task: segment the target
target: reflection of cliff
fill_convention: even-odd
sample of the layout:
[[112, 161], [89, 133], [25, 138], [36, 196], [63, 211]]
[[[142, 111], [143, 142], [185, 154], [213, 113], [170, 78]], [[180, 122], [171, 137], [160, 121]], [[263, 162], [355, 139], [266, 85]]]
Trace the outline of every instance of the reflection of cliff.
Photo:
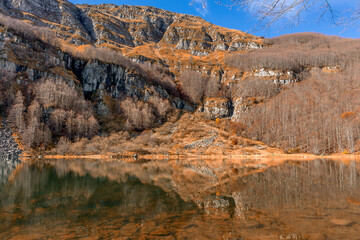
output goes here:
[[[311, 161], [291, 161], [268, 167], [259, 164], [252, 167], [246, 167], [243, 163], [226, 160], [222, 161], [204, 161], [192, 162], [188, 161], [168, 162], [150, 162], [142, 164], [133, 164], [110, 162], [105, 163], [72, 161], [56, 162], [56, 169], [61, 169], [65, 172], [70, 169], [82, 175], [87, 174], [99, 177], [108, 177], [113, 180], [120, 181], [130, 175], [135, 175], [141, 182], [156, 185], [168, 192], [173, 191], [180, 195], [182, 199], [195, 202], [209, 214], [220, 215], [225, 218], [233, 217], [246, 221], [254, 221], [264, 227], [266, 222], [277, 221], [278, 226], [284, 224], [291, 228], [298, 233], [306, 233], [313, 237], [320, 231], [321, 236], [330, 236], [326, 233], [332, 233], [340, 238], [343, 232], [335, 227], [350, 227], [360, 221], [360, 163], [355, 161], [347, 163], [340, 161], [319, 160]], [[351, 228], [348, 239], [360, 233], [359, 228]]]
[[[23, 238], [42, 238], [46, 235], [55, 238], [90, 237], [103, 236], [107, 238], [126, 237], [157, 239], [167, 236], [181, 239], [194, 236], [204, 236], [204, 239], [282, 239], [328, 239], [330, 235], [336, 239], [356, 239], [360, 232], [357, 225], [360, 218], [360, 192], [358, 192], [360, 163], [354, 162], [347, 163], [324, 160], [289, 162], [267, 165], [256, 162], [231, 160], [191, 161], [154, 161], [138, 164], [119, 161], [75, 160], [57, 160], [44, 163], [22, 164], [7, 184], [0, 188], [0, 232]], [[38, 231], [39, 235], [29, 237], [32, 231]]]
[[[143, 219], [157, 218], [161, 214], [175, 215], [183, 212], [196, 210], [196, 205], [191, 202], [185, 202], [176, 194], [168, 194], [160, 188], [152, 185], [141, 183], [137, 178], [129, 176], [120, 182], [114, 182], [106, 178], [95, 178], [87, 174], [81, 176], [71, 171], [59, 173], [55, 168], [43, 164], [37, 165], [22, 164], [16, 173], [13, 179], [0, 189], [0, 239], [3, 233], [9, 234], [8, 229], [14, 234], [28, 235], [32, 226], [44, 225], [40, 231], [46, 231], [45, 228], [61, 229], [59, 233], [53, 232], [60, 236], [65, 229], [82, 226], [85, 222], [90, 225], [105, 224], [109, 221], [115, 220], [119, 226], [125, 225], [129, 222], [139, 222]], [[29, 226], [29, 230], [18, 229], [19, 225]]]
[[[222, 195], [231, 197], [234, 192], [253, 192], [264, 195], [263, 203], [266, 207], [266, 199], [271, 199], [270, 196], [278, 196], [276, 204], [282, 204], [295, 199], [301, 199], [305, 196], [308, 201], [309, 197], [320, 200], [336, 197], [340, 194], [349, 194], [354, 197], [360, 197], [360, 192], [355, 191], [360, 184], [360, 163], [354, 161], [346, 164], [341, 161], [320, 160], [310, 161], [291, 161], [268, 167], [263, 164], [246, 164], [230, 160], [192, 161], [152, 161], [140, 164], [127, 163], [119, 161], [95, 161], [65, 160], [61, 161], [48, 162], [54, 166], [58, 174], [64, 174], [69, 171], [73, 171], [80, 175], [88, 174], [94, 177], [105, 177], [111, 180], [120, 182], [124, 181], [130, 176], [135, 176], [144, 183], [153, 184], [160, 187], [166, 191], [176, 191], [184, 200], [195, 200], [203, 196], [217, 192]], [[280, 197], [281, 193], [285, 195]]]
[[13, 139], [12, 136], [11, 131], [7, 129], [1, 129], [0, 127], [0, 186], [5, 183], [8, 179], [12, 172], [20, 162], [19, 157], [19, 155], [21, 152], [16, 143]]

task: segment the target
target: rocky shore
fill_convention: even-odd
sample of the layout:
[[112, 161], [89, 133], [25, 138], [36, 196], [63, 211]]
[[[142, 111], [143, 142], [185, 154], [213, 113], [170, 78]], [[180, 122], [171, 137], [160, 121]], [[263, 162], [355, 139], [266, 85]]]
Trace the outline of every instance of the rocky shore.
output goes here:
[[4, 183], [7, 180], [11, 173], [16, 167], [20, 162], [19, 157], [19, 156], [22, 152], [18, 145], [12, 136], [12, 132], [10, 129], [4, 128], [0, 128], [0, 184]]

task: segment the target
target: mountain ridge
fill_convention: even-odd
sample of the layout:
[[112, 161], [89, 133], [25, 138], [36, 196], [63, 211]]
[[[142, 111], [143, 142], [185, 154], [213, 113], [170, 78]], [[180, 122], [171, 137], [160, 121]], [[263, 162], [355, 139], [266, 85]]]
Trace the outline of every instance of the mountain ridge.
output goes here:
[[[149, 6], [138, 6], [107, 4], [93, 5], [85, 4], [75, 5], [68, 1], [56, 0], [36, 1], [22, 0], [1, 0], [0, 3], [3, 7], [3, 13], [34, 25], [48, 28], [54, 32], [57, 37], [74, 46], [91, 45], [97, 47], [109, 48], [142, 63], [159, 63], [166, 67], [177, 76], [182, 70], [189, 69], [208, 74], [222, 81], [226, 81], [242, 76], [236, 68], [230, 68], [224, 64], [225, 55], [262, 48], [264, 44], [262, 39], [238, 30], [227, 29], [210, 23], [199, 17], [186, 14], [181, 14]], [[51, 14], [44, 14], [50, 6], [52, 10]]]
[[[201, 21], [202, 25], [206, 24], [212, 26], [217, 26], [204, 20], [200, 17], [186, 14], [181, 14], [149, 6], [138, 6], [107, 4], [93, 5], [85, 4], [75, 5], [68, 1], [52, 0], [41, 1], [37, 0], [33, 1], [23, 0], [2, 0], [0, 3], [3, 6], [2, 11], [14, 17], [29, 21], [36, 25], [43, 26], [47, 25], [58, 31], [61, 30], [61, 25], [68, 27], [71, 32], [77, 34], [79, 38], [85, 38], [82, 43], [90, 43], [85, 41], [95, 37], [98, 42], [92, 42], [97, 45], [101, 45], [101, 35], [105, 33], [99, 28], [104, 28], [110, 32], [115, 22], [119, 30], [127, 30], [133, 40], [132, 43], [127, 42], [131, 38], [123, 38], [124, 42], [118, 42], [122, 39], [114, 42], [127, 46], [137, 46], [141, 45], [145, 42], [155, 43], [160, 41], [170, 25], [177, 21], [182, 22], [188, 20], [187, 25], [190, 22]], [[203, 36], [208, 42], [214, 39], [223, 38], [225, 42], [230, 43], [232, 39], [227, 36], [221, 36], [221, 33], [217, 32], [218, 36], [209, 38], [206, 32]], [[238, 30], [230, 30], [245, 38], [256, 39], [256, 37]], [[137, 30], [144, 32], [139, 36]], [[147, 39], [140, 39], [146, 36], [145, 32], [149, 38]], [[109, 22], [109, 17], [114, 22]], [[153, 30], [148, 28], [153, 26]], [[237, 49], [233, 45], [233, 50]], [[80, 43], [73, 40], [76, 44]]]

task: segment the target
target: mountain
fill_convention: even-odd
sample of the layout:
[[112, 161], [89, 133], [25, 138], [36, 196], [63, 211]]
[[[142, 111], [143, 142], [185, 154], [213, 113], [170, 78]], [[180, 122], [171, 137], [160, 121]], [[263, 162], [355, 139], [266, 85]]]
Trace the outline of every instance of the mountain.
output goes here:
[[[43, 27], [35, 31], [46, 31], [51, 30], [54, 34], [53, 38], [64, 40], [61, 44], [77, 47], [76, 51], [85, 51], [87, 46], [93, 46], [97, 48], [108, 48], [123, 54], [140, 63], [158, 63], [175, 74], [175, 82], [180, 72], [185, 69], [191, 69], [218, 78], [220, 82], [233, 79], [240, 75], [236, 68], [230, 68], [224, 64], [224, 60], [226, 52], [236, 52], [262, 48], [262, 39], [240, 31], [226, 29], [212, 24], [198, 17], [170, 12], [152, 7], [126, 6], [118, 6], [111, 4], [93, 5], [75, 5], [67, 1], [54, 0], [38, 1], [18, 1], [0, 0], [2, 14], [17, 19], [31, 26]], [[33, 53], [28, 55], [36, 58], [27, 59], [21, 56], [6, 64], [20, 63], [25, 68], [32, 67], [29, 74], [32, 81], [49, 74], [50, 68], [43, 61], [50, 58], [43, 55], [51, 54], [48, 50], [42, 51], [37, 50]], [[102, 80], [98, 79], [97, 83], [82, 79], [81, 71], [70, 66], [66, 59], [58, 68], [66, 68], [66, 71], [53, 72], [49, 75], [65, 74], [70, 70], [83, 84], [86, 92], [95, 85], [100, 86]], [[18, 54], [6, 54], [4, 61], [9, 60], [9, 56]], [[45, 73], [32, 75], [34, 71]], [[30, 65], [41, 62], [35, 67]], [[52, 62], [59, 62], [58, 58]], [[117, 97], [119, 94], [111, 94]], [[93, 92], [98, 89], [92, 89]], [[31, 47], [28, 51], [32, 51]]]
[[[93, 136], [98, 128], [104, 133], [122, 130], [132, 130], [139, 131], [162, 124], [169, 119], [180, 116], [182, 111], [193, 112], [205, 94], [215, 96], [219, 92], [220, 82], [227, 79], [226, 73], [230, 67], [225, 67], [224, 58], [226, 52], [241, 52], [262, 47], [262, 39], [240, 31], [226, 29], [212, 24], [198, 17], [170, 12], [152, 7], [128, 6], [117, 6], [112, 4], [92, 5], [75, 5], [67, 1], [53, 0], [40, 1], [14, 0], [0, 0], [0, 23], [3, 27], [0, 34], [0, 68], [2, 75], [1, 109], [24, 139], [30, 139], [27, 147], [45, 146], [65, 135], [70, 141], [76, 138]], [[221, 99], [218, 104], [212, 100], [211, 106], [205, 106], [211, 117], [230, 116], [231, 102]], [[187, 73], [189, 80], [187, 89], [181, 81], [181, 73], [185, 70], [195, 70]], [[192, 81], [197, 81], [200, 88], [195, 90]], [[88, 101], [92, 107], [86, 110], [84, 101]], [[215, 79], [210, 81], [206, 75]], [[235, 67], [230, 72], [237, 72]], [[93, 118], [97, 120], [96, 125]]]
[[45, 26], [54, 30], [61, 37], [65, 39], [70, 43], [78, 45], [85, 44], [93, 44], [97, 46], [102, 45], [121, 48], [126, 47], [134, 47], [152, 43], [155, 44], [159, 43], [175, 45], [177, 49], [196, 50], [225, 50], [236, 51], [246, 48], [255, 48], [259, 46], [259, 38], [243, 32], [231, 30], [216, 26], [203, 20], [199, 17], [176, 13], [148, 6], [146, 7], [108, 4], [96, 5], [75, 5], [67, 1], [57, 0], [48, 0], [44, 1], [36, 0], [32, 1], [22, 0], [21, 1], [15, 0], [11, 1], [3, 0], [0, 3], [3, 12], [19, 19], [25, 20], [39, 26]]
[[[77, 141], [79, 153], [100, 152], [100, 141], [111, 152], [120, 149], [143, 149], [180, 151], [239, 151], [245, 154], [258, 152], [265, 148], [272, 152], [277, 151], [260, 142], [292, 152], [326, 153], [344, 151], [354, 152], [360, 144], [358, 140], [357, 101], [351, 95], [359, 91], [355, 76], [360, 57], [360, 41], [312, 33], [286, 35], [271, 39], [264, 39], [241, 31], [228, 29], [210, 23], [199, 17], [176, 13], [148, 6], [118, 6], [113, 4], [91, 5], [77, 5], [61, 0], [0, 0], [0, 112], [17, 131], [28, 147], [46, 149], [57, 144], [63, 153], [69, 147], [70, 141]], [[105, 137], [87, 142], [91, 138], [98, 135]]]
[[[107, 47], [118, 51], [139, 61], [160, 62], [177, 73], [182, 69], [191, 67], [195, 62], [197, 71], [201, 69], [204, 73], [210, 71], [213, 76], [222, 77], [229, 70], [222, 64], [224, 59], [222, 52], [226, 51], [233, 52], [261, 48], [262, 44], [260, 38], [240, 31], [223, 28], [207, 22], [199, 17], [176, 13], [152, 7], [147, 7], [106, 4], [98, 5], [75, 5], [67, 1], [50, 0], [42, 1], [12, 1], [2, 0], [0, 4], [3, 6], [2, 11], [8, 15], [39, 26], [50, 28], [61, 38], [74, 45], [84, 45], [89, 44], [99, 47]], [[216, 68], [207, 66], [209, 61], [213, 62]]]
[[[99, 62], [84, 61], [84, 55], [89, 54], [89, 46], [98, 49], [110, 49], [122, 54], [139, 63], [156, 63], [169, 70], [171, 81], [177, 82], [181, 71], [189, 69], [204, 73], [216, 78], [221, 82], [234, 78], [238, 73], [237, 69], [224, 66], [225, 52], [237, 52], [262, 48], [262, 39], [240, 31], [226, 29], [212, 24], [198, 17], [170, 12], [152, 7], [128, 6], [118, 6], [111, 4], [93, 5], [75, 5], [67, 1], [52, 0], [40, 1], [16, 1], [0, 0], [1, 12], [9, 19], [3, 19], [3, 24], [8, 25], [2, 35], [3, 43], [11, 42], [9, 49], [4, 43], [3, 50], [2, 64], [5, 70], [18, 73], [25, 73], [25, 80], [33, 81], [50, 76], [81, 83], [85, 96], [88, 98], [97, 94], [103, 96], [103, 89], [107, 90], [107, 95], [117, 98], [123, 95], [144, 98], [146, 85], [138, 76], [134, 82], [128, 74], [129, 67], [114, 66], [102, 58]], [[175, 99], [177, 107], [183, 108], [186, 104]], [[43, 42], [29, 41], [34, 35]], [[73, 57], [83, 51], [81, 59]], [[14, 33], [23, 37], [19, 39], [14, 39]], [[103, 52], [94, 54], [98, 60], [98, 55], [107, 55]], [[53, 48], [61, 48], [61, 53]], [[165, 93], [160, 91], [162, 96], [167, 97]], [[70, 52], [64, 49], [72, 48]], [[10, 25], [14, 25], [11, 32]]]

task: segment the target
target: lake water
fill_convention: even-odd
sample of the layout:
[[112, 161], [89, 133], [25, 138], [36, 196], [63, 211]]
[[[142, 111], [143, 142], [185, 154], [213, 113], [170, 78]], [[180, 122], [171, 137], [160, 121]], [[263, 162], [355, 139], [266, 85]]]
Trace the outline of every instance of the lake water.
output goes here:
[[360, 239], [360, 162], [352, 161], [347, 162], [326, 160], [302, 161], [261, 162], [256, 160], [238, 160], [234, 159], [206, 160], [153, 161], [138, 163], [132, 163], [119, 160], [64, 160], [42, 160], [0, 165], [0, 239], [72, 239], [76, 238], [99, 239]]

